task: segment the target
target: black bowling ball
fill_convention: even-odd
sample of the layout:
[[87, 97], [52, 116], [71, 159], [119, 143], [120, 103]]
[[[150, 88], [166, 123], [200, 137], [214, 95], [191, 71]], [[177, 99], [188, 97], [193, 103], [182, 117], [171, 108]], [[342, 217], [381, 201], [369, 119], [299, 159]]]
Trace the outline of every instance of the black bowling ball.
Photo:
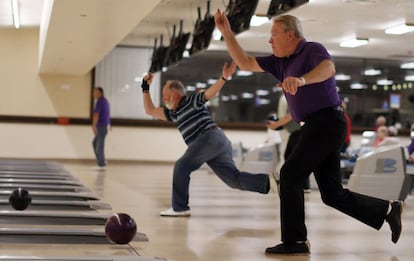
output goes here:
[[30, 206], [32, 200], [31, 196], [27, 190], [20, 188], [18, 188], [12, 192], [9, 198], [9, 204], [16, 210], [24, 210], [28, 207]]

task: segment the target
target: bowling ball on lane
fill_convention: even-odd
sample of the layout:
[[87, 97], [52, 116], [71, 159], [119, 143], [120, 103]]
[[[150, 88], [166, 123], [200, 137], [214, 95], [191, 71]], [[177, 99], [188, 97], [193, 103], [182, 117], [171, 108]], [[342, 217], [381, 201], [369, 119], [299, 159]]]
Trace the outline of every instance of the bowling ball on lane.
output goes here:
[[16, 210], [24, 210], [30, 206], [32, 199], [31, 195], [30, 194], [27, 190], [21, 188], [17, 188], [19, 189], [14, 190], [9, 197], [9, 204]]
[[128, 244], [134, 237], [137, 231], [137, 226], [133, 218], [127, 214], [123, 213], [118, 213], [110, 216], [107, 220], [105, 224], [105, 233], [108, 239], [112, 242], [116, 244]]

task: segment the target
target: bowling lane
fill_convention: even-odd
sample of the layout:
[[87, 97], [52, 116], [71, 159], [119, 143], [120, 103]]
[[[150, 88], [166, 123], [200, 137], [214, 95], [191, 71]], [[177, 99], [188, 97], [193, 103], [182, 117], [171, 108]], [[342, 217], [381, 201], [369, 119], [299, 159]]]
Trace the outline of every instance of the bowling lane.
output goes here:
[[[87, 256], [91, 257], [96, 256], [135, 256], [138, 254], [135, 249], [127, 245], [117, 245], [109, 243], [106, 239], [101, 237], [98, 241], [95, 236], [87, 237], [68, 237], [63, 239], [59, 237], [21, 235], [17, 236], [13, 235], [0, 235], [0, 256], [66, 256], [71, 257]], [[50, 229], [83, 229], [103, 232], [104, 228], [102, 224], [98, 225], [85, 225], [81, 226], [71, 225], [53, 225], [53, 219], [49, 218], [49, 224], [46, 222], [40, 224], [19, 223], [12, 220], [7, 222], [3, 220], [1, 224], [1, 233], [7, 228], [12, 228], [18, 230], [23, 229], [47, 231]], [[88, 176], [96, 174], [89, 170], [89, 167], [80, 164], [78, 176]], [[108, 214], [108, 216], [114, 212], [111, 210], [99, 210], [99, 213]], [[31, 210], [30, 205], [26, 212]], [[85, 212], [96, 212], [94, 210]], [[145, 245], [146, 242], [139, 242]], [[72, 210], [71, 213], [77, 213]], [[86, 183], [82, 185], [88, 186]], [[6, 209], [12, 209], [10, 207]]]
[[269, 257], [264, 254], [264, 249], [279, 242], [280, 238], [279, 201], [275, 191], [268, 195], [240, 191], [229, 188], [214, 175], [209, 174], [205, 171], [198, 171], [192, 174], [190, 190], [190, 203], [193, 215], [189, 218], [173, 218], [159, 217], [159, 211], [170, 207], [172, 164], [118, 164], [110, 162], [108, 171], [99, 173], [90, 171], [90, 166], [77, 164], [65, 164], [71, 172], [113, 207], [113, 211], [126, 212], [135, 218], [139, 230], [148, 236], [149, 242], [132, 242], [131, 244], [141, 255], [166, 257], [172, 260], [189, 261], [233, 260], [242, 261], [296, 260], [305, 261], [351, 260], [355, 261], [378, 260], [392, 260], [405, 261], [412, 260], [413, 255], [412, 240], [414, 225], [414, 198], [411, 194], [407, 199], [403, 216], [403, 233], [397, 246], [390, 241], [390, 232], [386, 223], [380, 231], [374, 230], [331, 208], [324, 205], [321, 201], [319, 192], [315, 190], [305, 195], [307, 221], [312, 254], [308, 257]]
[[[264, 249], [278, 242], [280, 238], [279, 215], [279, 201], [275, 191], [269, 195], [263, 195], [230, 189], [215, 176], [201, 170], [193, 174], [190, 189], [192, 213], [191, 218], [159, 218], [159, 211], [168, 208], [170, 204], [172, 164], [110, 163], [106, 172], [96, 172], [91, 170], [92, 163], [78, 162], [64, 162], [65, 167], [86, 186], [112, 206], [113, 210], [104, 210], [109, 213], [122, 212], [130, 214], [135, 220], [139, 231], [144, 233], [149, 237], [149, 242], [131, 242], [130, 244], [140, 255], [165, 257], [170, 260], [191, 261], [232, 260], [243, 261], [296, 260], [307, 261], [350, 260], [356, 261], [377, 260], [391, 260], [406, 261], [411, 260], [414, 253], [412, 242], [414, 226], [414, 197], [410, 194], [406, 200], [403, 216], [403, 230], [401, 238], [397, 245], [391, 243], [389, 227], [385, 224], [380, 231], [373, 230], [345, 215], [322, 204], [319, 192], [315, 190], [306, 195], [306, 217], [312, 254], [308, 257], [269, 257], [264, 254]], [[94, 256], [131, 255], [136, 254], [128, 246], [92, 244], [52, 244], [0, 243], [0, 255]]]

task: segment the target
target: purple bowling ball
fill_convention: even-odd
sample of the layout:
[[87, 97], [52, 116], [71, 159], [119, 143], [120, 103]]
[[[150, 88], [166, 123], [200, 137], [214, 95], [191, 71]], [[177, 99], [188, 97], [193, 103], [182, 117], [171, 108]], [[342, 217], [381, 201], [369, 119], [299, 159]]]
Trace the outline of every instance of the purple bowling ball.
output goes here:
[[105, 233], [108, 239], [112, 242], [116, 244], [128, 244], [134, 237], [137, 231], [137, 227], [135, 222], [133, 218], [131, 218], [128, 214], [122, 213], [114, 214], [108, 218], [105, 224]]

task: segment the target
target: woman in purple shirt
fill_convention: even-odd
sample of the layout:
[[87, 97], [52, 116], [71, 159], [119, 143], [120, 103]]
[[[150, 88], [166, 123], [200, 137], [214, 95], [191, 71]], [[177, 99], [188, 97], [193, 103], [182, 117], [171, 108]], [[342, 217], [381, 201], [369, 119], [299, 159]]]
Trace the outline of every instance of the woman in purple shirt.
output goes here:
[[221, 32], [226, 43], [229, 54], [242, 70], [271, 73], [280, 83], [288, 102], [289, 109], [294, 120], [302, 125], [298, 142], [281, 169], [280, 178], [281, 244], [266, 249], [267, 254], [306, 254], [310, 253], [305, 220], [303, 186], [307, 177], [313, 172], [317, 182], [324, 203], [378, 230], [382, 227], [385, 220], [390, 226], [394, 244], [398, 241], [401, 231], [401, 221], [402, 203], [397, 201], [392, 202], [363, 195], [352, 192], [342, 187], [340, 169], [340, 150], [344, 140], [347, 128], [340, 99], [336, 90], [335, 76], [335, 67], [331, 57], [321, 44], [313, 42], [307, 42], [304, 38], [299, 20], [295, 17], [290, 15], [279, 16], [274, 19], [269, 42], [272, 48], [273, 54], [265, 57], [256, 57], [248, 55], [238, 43], [232, 31], [228, 20], [225, 14], [219, 10], [215, 15], [216, 26]]

